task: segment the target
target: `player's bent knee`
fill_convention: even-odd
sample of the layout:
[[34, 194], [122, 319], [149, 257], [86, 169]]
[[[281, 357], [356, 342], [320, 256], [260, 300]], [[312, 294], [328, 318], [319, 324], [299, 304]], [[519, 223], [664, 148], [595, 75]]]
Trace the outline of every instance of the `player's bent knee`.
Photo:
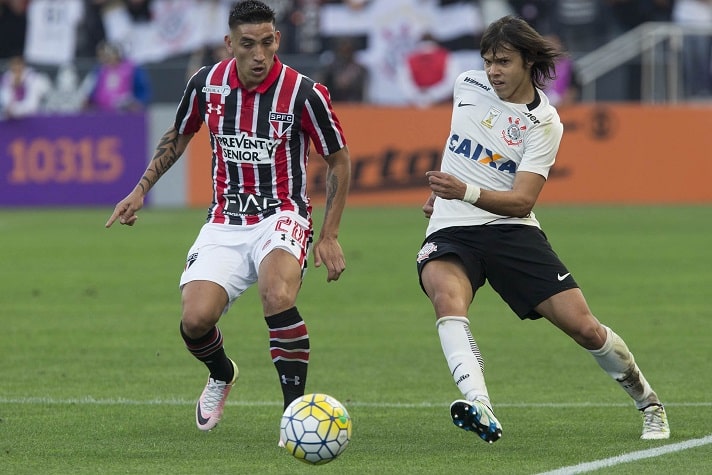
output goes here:
[[583, 347], [590, 350], [594, 350], [600, 348], [605, 344], [606, 338], [606, 329], [599, 322], [594, 319], [594, 321], [588, 322], [576, 328], [575, 332], [571, 332], [570, 336]]
[[266, 284], [261, 282], [259, 288], [260, 299], [267, 315], [288, 309], [296, 305], [296, 301], [300, 286], [300, 281], [291, 282], [282, 280], [281, 282], [273, 281]]
[[469, 303], [468, 299], [456, 294], [445, 292], [437, 292], [430, 296], [429, 296], [437, 317], [444, 317], [450, 315], [466, 315], [468, 309]]
[[189, 300], [183, 301], [183, 311], [181, 320], [181, 324], [184, 331], [189, 337], [197, 338], [204, 335], [216, 325], [222, 313], [223, 307], [220, 303], [201, 300]]

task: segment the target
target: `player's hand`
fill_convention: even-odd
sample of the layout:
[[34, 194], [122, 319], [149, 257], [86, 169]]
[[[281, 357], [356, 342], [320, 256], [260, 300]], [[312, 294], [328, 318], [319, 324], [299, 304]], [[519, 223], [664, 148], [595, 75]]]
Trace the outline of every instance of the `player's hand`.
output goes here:
[[338, 280], [340, 276], [346, 267], [345, 260], [342, 249], [336, 238], [319, 238], [314, 247], [314, 263], [317, 268], [324, 264], [327, 270], [327, 282]]
[[432, 193], [436, 196], [447, 200], [457, 199], [461, 200], [464, 198], [467, 187], [466, 183], [447, 173], [439, 171], [428, 171], [426, 174]]
[[139, 217], [135, 213], [143, 207], [144, 201], [143, 196], [142, 196], [134, 191], [117, 204], [112, 214], [104, 226], [107, 228], [111, 227], [114, 222], [118, 219], [121, 225], [133, 226]]
[[434, 208], [435, 194], [431, 193], [427, 200], [423, 206], [422, 209], [426, 218], [429, 219], [431, 216], [433, 212]]

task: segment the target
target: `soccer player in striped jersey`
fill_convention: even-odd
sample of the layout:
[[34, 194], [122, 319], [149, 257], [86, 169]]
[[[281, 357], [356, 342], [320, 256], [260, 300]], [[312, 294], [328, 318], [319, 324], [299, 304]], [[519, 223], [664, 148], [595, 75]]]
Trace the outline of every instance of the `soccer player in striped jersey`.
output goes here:
[[[201, 69], [190, 78], [179, 105], [174, 124], [165, 132], [142, 178], [128, 196], [119, 202], [105, 226], [110, 227], [115, 221], [132, 226], [149, 190], [183, 153], [191, 139], [203, 124], [209, 129], [212, 154], [213, 197], [206, 221], [189, 251], [180, 283], [182, 306], [180, 332], [188, 350], [209, 369], [209, 379], [196, 405], [195, 419], [199, 430], [212, 430], [221, 418], [226, 399], [239, 374], [236, 363], [226, 355], [218, 322], [243, 292], [256, 283], [269, 332], [270, 352], [282, 390], [284, 406], [305, 393], [310, 348], [309, 335], [296, 303], [309, 253], [313, 251], [315, 267], [326, 266], [327, 282], [338, 280], [346, 266], [343, 252], [337, 238], [350, 182], [350, 160], [345, 138], [326, 88], [279, 61], [280, 32], [275, 27], [275, 12], [261, 1], [241, 1], [231, 9], [225, 43], [232, 57]], [[313, 244], [312, 206], [305, 187], [310, 141], [327, 162], [326, 203], [321, 231]]]
[[425, 240], [416, 258], [421, 286], [433, 304], [440, 342], [450, 370], [463, 398], [451, 403], [451, 415], [456, 426], [475, 433], [486, 442], [493, 443], [502, 436], [502, 427], [494, 414], [485, 382], [483, 359], [472, 333], [467, 313], [477, 291], [487, 280], [520, 319], [547, 319], [589, 352], [605, 372], [619, 383], [643, 415], [642, 439], [664, 439], [669, 437], [669, 428], [664, 408], [622, 339], [593, 315], [571, 273], [553, 251], [532, 210], [556, 157], [563, 131], [558, 114], [542, 90], [544, 83], [555, 76], [555, 63], [561, 52], [521, 19], [509, 15], [496, 21], [484, 31], [480, 49], [484, 62], [484, 71], [466, 71], [456, 80], [450, 134], [444, 148], [441, 170], [426, 173], [432, 194], [422, 208], [429, 219]]

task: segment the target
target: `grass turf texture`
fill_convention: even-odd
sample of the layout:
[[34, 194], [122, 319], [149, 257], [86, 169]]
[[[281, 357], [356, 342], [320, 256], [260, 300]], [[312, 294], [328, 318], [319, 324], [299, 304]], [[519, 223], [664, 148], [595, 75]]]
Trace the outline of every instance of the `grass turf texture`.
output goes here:
[[[320, 468], [303, 465], [277, 446], [282, 397], [268, 351], [267, 333], [255, 289], [248, 292], [221, 321], [228, 354], [236, 359], [242, 372], [218, 429], [206, 434], [195, 429], [193, 407], [208, 374], [187, 352], [178, 333], [180, 302], [177, 284], [186, 253], [205, 216], [205, 210], [144, 210], [136, 227], [103, 228], [109, 209], [0, 210], [0, 232], [4, 252], [0, 274], [0, 382], [0, 473], [27, 474], [149, 473], [154, 474], [251, 473], [456, 473], [461, 472], [530, 474], [707, 436], [712, 432], [712, 381], [709, 377], [711, 314], [708, 297], [712, 278], [712, 207], [539, 207], [538, 216], [552, 243], [584, 291], [595, 314], [625, 338], [646, 375], [666, 403], [673, 433], [670, 441], [639, 441], [641, 419], [626, 394], [599, 369], [592, 358], [546, 321], [520, 322], [488, 286], [480, 291], [470, 314], [473, 331], [485, 358], [488, 386], [505, 434], [491, 446], [454, 427], [449, 418], [449, 402], [459, 397], [440, 350], [430, 304], [419, 289], [414, 261], [426, 223], [418, 208], [352, 208], [345, 214], [340, 237], [349, 266], [339, 282], [326, 284], [325, 271], [310, 264], [298, 304], [310, 331], [312, 349], [308, 391], [329, 393], [344, 403], [354, 421], [351, 445], [339, 459]], [[709, 473], [710, 445], [606, 468], [598, 473]]]

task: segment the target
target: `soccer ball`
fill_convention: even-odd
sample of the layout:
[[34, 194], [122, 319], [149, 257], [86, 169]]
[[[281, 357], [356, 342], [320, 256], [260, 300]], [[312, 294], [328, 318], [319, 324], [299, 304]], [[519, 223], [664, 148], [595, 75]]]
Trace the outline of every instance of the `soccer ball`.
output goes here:
[[311, 464], [324, 464], [333, 460], [346, 449], [351, 438], [352, 426], [351, 419], [345, 407], [333, 397], [320, 393], [312, 393], [303, 396], [293, 401], [285, 410], [282, 417], [280, 427], [280, 438], [286, 449], [298, 460]]

